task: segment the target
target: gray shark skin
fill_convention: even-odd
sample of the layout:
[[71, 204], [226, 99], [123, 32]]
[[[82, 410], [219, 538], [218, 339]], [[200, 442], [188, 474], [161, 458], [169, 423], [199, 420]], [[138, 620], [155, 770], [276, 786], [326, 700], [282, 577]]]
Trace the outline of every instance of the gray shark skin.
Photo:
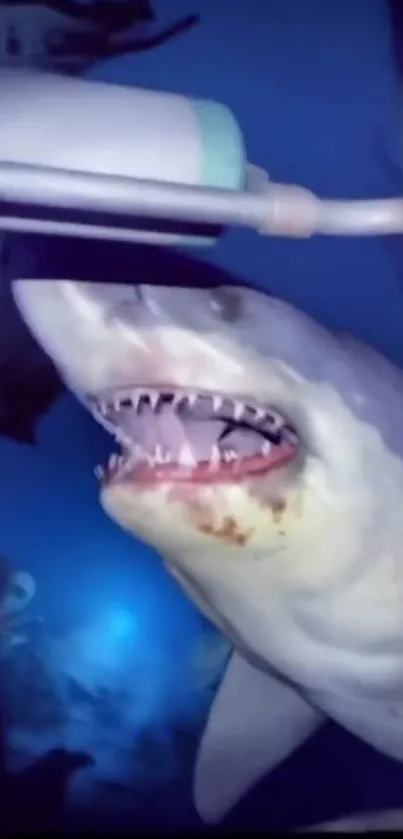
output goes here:
[[121, 527], [156, 547], [181, 587], [233, 644], [234, 650], [202, 737], [195, 770], [194, 801], [201, 818], [210, 823], [219, 821], [250, 787], [298, 748], [329, 716], [391, 758], [403, 761], [403, 374], [378, 353], [347, 337], [336, 337], [286, 303], [242, 286], [208, 288], [75, 282], [59, 278], [53, 281], [19, 279], [13, 285], [14, 298], [24, 320], [66, 384], [123, 447], [101, 473], [100, 500], [104, 509]]

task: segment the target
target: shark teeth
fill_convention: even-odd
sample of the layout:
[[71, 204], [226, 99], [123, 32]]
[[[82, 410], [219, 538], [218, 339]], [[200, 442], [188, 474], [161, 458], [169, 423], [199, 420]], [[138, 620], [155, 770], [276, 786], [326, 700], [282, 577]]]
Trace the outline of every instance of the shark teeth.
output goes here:
[[95, 470], [96, 477], [102, 481], [109, 475], [124, 476], [139, 466], [159, 467], [173, 465], [190, 472], [203, 463], [210, 473], [218, 472], [225, 464], [236, 472], [245, 457], [231, 446], [231, 432], [226, 446], [222, 435], [212, 446], [208, 457], [198, 460], [190, 439], [185, 436], [180, 446], [170, 452], [163, 440], [146, 446], [122, 430], [127, 410], [141, 416], [143, 409], [147, 410], [146, 419], [147, 423], [151, 420], [150, 411], [157, 416], [178, 413], [185, 433], [187, 418], [205, 420], [217, 420], [247, 429], [261, 433], [261, 443], [253, 454], [269, 460], [273, 449], [283, 443], [294, 448], [300, 444], [297, 435], [282, 416], [274, 410], [229, 396], [202, 392], [142, 387], [107, 392], [99, 399], [89, 401], [95, 419], [114, 437], [123, 450], [121, 454], [111, 454], [107, 468], [98, 465]]
[[[164, 451], [158, 443], [153, 451], [146, 450], [137, 444], [132, 444], [131, 451], [123, 455], [111, 454], [106, 468], [101, 465], [97, 465], [94, 470], [95, 477], [101, 481], [109, 474], [113, 473], [119, 477], [129, 473], [141, 463], [153, 467], [167, 465], [173, 462], [172, 454], [168, 451]], [[242, 456], [232, 449], [220, 449], [216, 443], [212, 448], [208, 465], [211, 472], [218, 471], [223, 463], [241, 463]], [[193, 453], [189, 443], [184, 443], [179, 452], [179, 456], [174, 458], [178, 466], [192, 470], [198, 466], [198, 461]], [[262, 444], [260, 452], [261, 456], [267, 457], [272, 450], [273, 446], [269, 441], [265, 440]]]
[[203, 392], [175, 390], [166, 388], [144, 387], [136, 387], [128, 389], [124, 388], [112, 394], [107, 394], [96, 400], [90, 400], [90, 407], [95, 418], [109, 433], [116, 434], [116, 427], [110, 416], [124, 410], [131, 410], [139, 413], [146, 404], [153, 412], [157, 413], [163, 403], [175, 412], [184, 408], [196, 410], [199, 405], [203, 404], [204, 410], [209, 411], [210, 419], [225, 413], [225, 418], [238, 422], [253, 419], [253, 424], [258, 428], [262, 426], [269, 427], [273, 434], [280, 432], [286, 423], [282, 416], [271, 408], [267, 409], [248, 400], [246, 401], [226, 395], [212, 394]]

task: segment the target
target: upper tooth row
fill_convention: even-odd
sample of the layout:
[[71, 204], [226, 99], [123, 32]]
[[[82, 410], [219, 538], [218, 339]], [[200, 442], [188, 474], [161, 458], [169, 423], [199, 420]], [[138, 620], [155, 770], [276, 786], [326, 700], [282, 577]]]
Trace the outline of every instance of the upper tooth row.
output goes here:
[[[142, 396], [147, 398], [152, 409], [156, 411], [160, 398], [164, 395], [164, 391], [143, 389], [136, 389], [128, 393], [120, 394], [109, 400], [104, 400], [98, 403], [95, 412], [97, 416], [107, 430], [112, 430], [112, 423], [109, 428], [104, 419], [111, 410], [119, 411], [129, 399], [132, 406], [137, 411]], [[272, 421], [274, 430], [279, 429], [284, 423], [282, 417], [264, 409], [249, 405], [238, 400], [232, 400], [229, 396], [211, 395], [213, 412], [217, 413], [223, 409], [225, 402], [231, 402], [233, 420], [239, 421], [243, 418], [247, 410], [252, 410], [254, 414], [254, 420], [258, 423], [269, 417]], [[199, 397], [199, 393], [167, 392], [173, 396], [169, 406], [174, 409], [183, 404], [193, 407]]]

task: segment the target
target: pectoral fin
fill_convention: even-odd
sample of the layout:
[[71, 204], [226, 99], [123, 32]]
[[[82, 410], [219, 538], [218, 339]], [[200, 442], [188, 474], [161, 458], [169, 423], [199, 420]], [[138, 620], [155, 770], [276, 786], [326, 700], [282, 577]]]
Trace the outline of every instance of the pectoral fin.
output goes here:
[[323, 716], [294, 690], [275, 676], [254, 668], [236, 652], [232, 656], [220, 687], [213, 703], [208, 721], [202, 737], [196, 765], [194, 785], [194, 803], [201, 818], [208, 823], [218, 822], [242, 796], [261, 778], [286, 758], [308, 738], [323, 720]]

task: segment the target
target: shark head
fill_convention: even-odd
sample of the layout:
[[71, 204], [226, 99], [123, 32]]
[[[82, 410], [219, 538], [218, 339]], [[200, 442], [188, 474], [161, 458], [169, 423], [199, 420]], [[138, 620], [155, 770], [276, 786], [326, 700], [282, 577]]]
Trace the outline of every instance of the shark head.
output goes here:
[[119, 450], [100, 472], [100, 504], [119, 525], [171, 557], [191, 556], [194, 564], [213, 558], [228, 575], [236, 564], [253, 568], [256, 560], [270, 557], [274, 568], [289, 585], [319, 586], [363, 561], [376, 544], [382, 552], [385, 532], [390, 533], [399, 518], [402, 478], [403, 429], [400, 420], [403, 409], [402, 374], [376, 353], [347, 338], [335, 336], [286, 303], [238, 284], [208, 288], [75, 282], [68, 280], [18, 280], [14, 285], [14, 297], [24, 320], [66, 383], [102, 426], [116, 438]]

